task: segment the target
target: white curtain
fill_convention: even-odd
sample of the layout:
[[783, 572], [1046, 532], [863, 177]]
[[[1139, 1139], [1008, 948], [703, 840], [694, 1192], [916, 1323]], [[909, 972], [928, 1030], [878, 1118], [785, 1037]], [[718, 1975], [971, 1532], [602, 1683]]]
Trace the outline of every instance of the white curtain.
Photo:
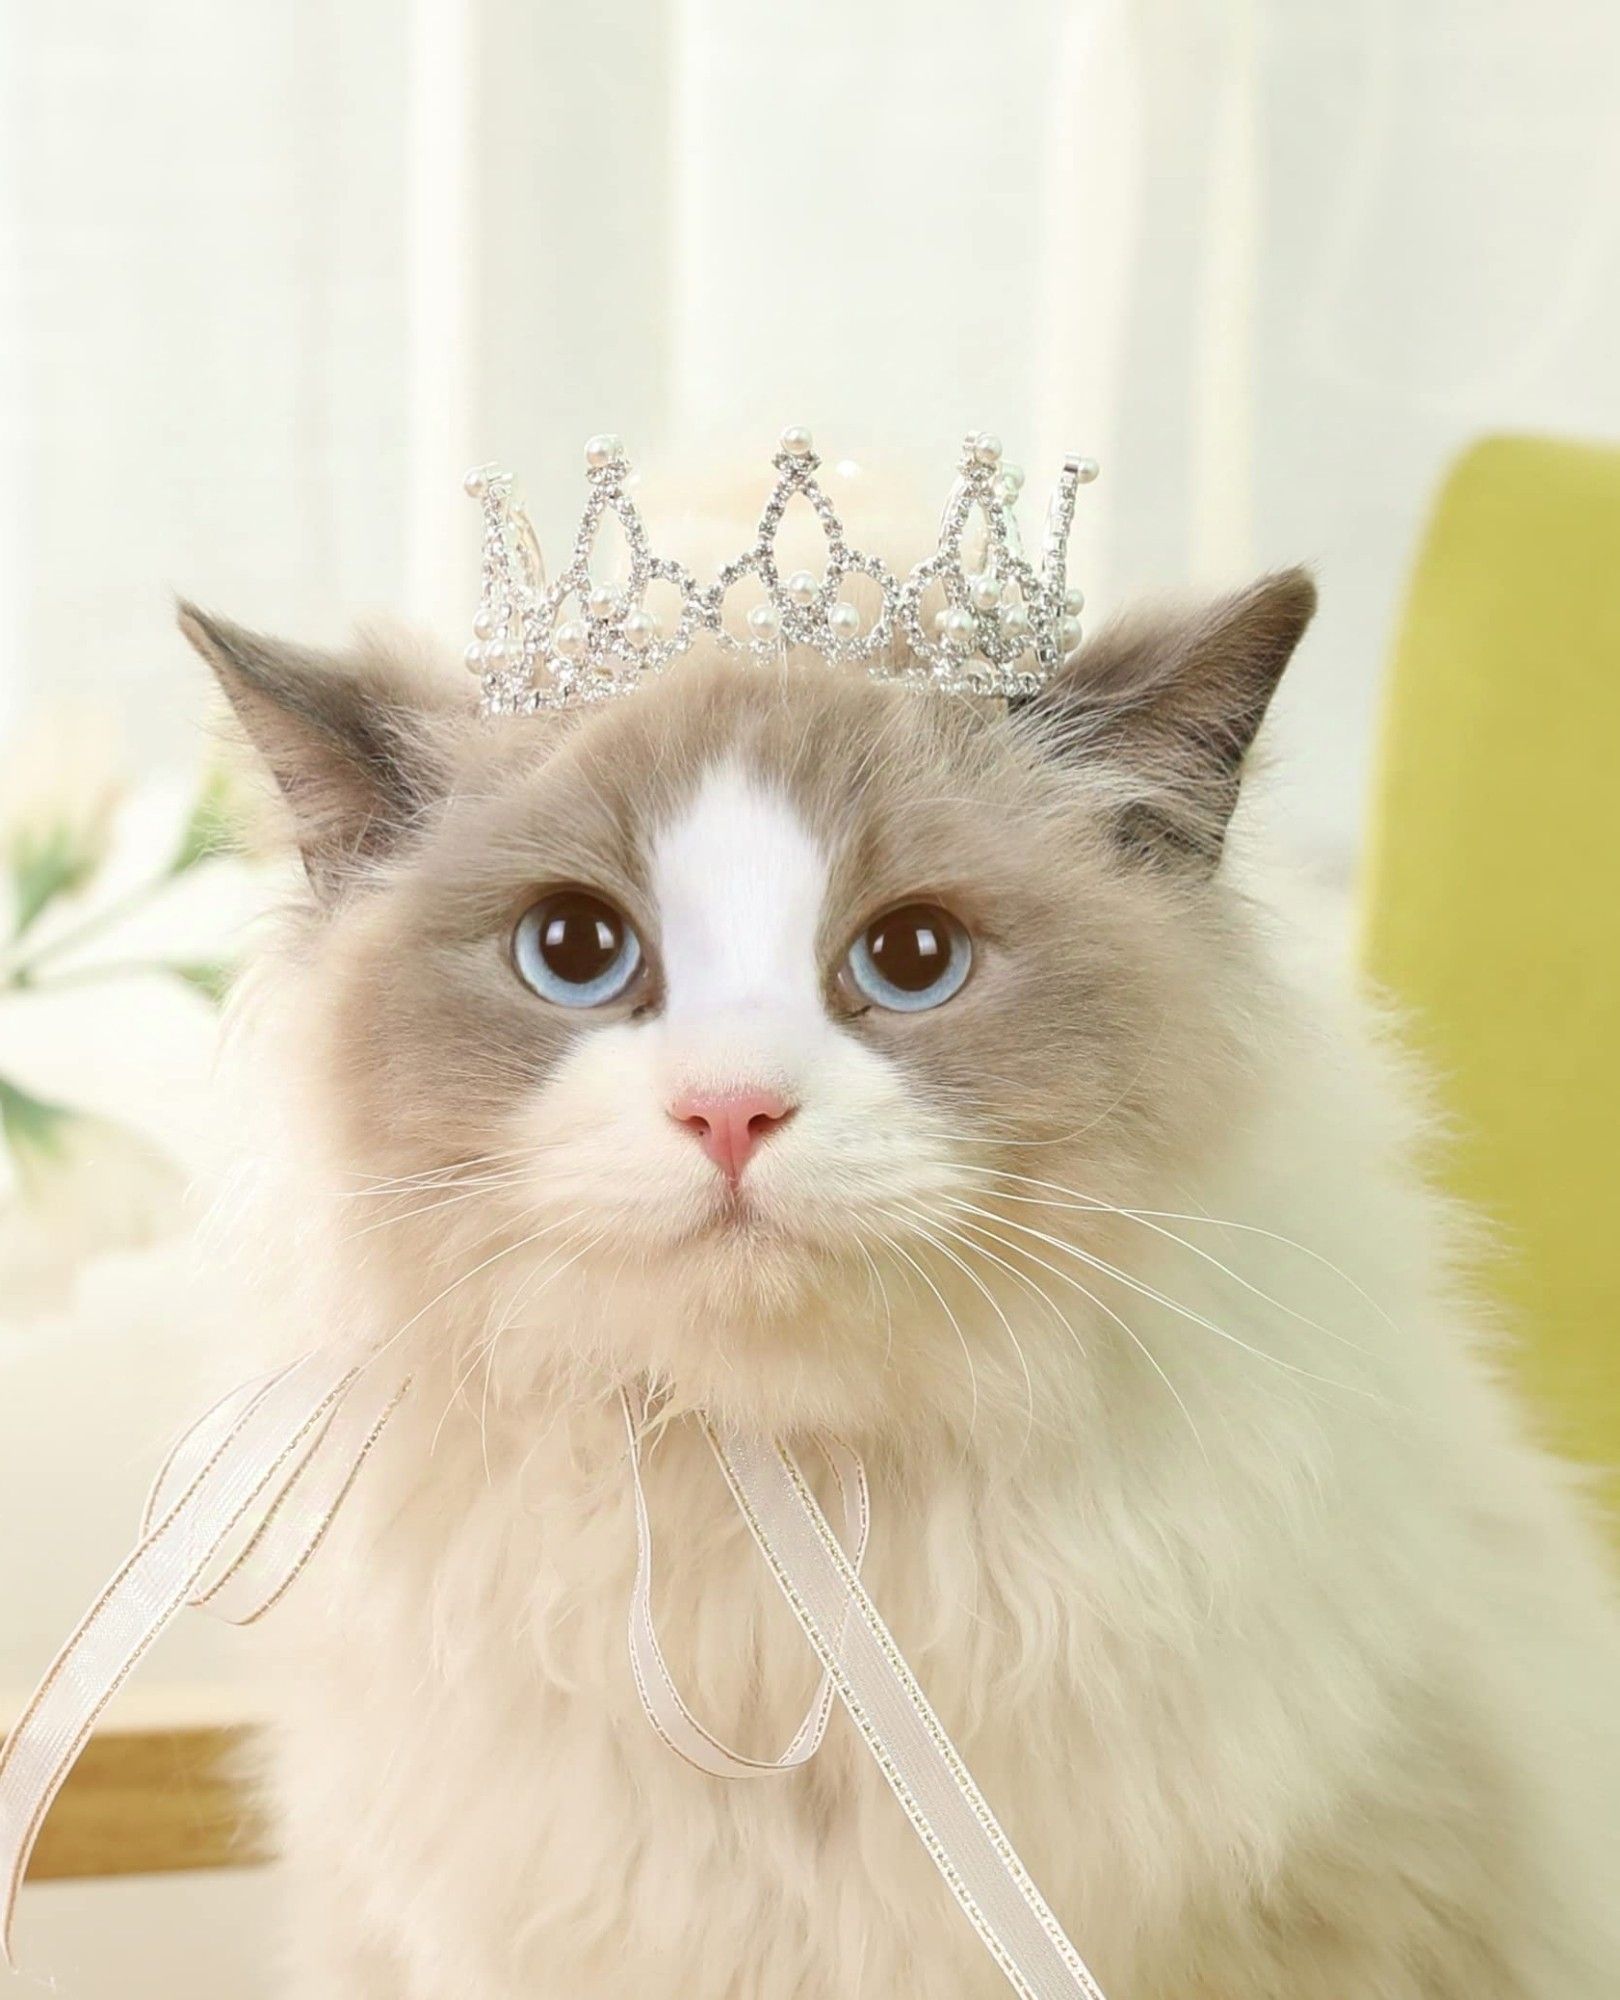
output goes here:
[[1096, 452], [1105, 478], [1083, 498], [1077, 561], [1099, 609], [1145, 588], [1217, 584], [1302, 558], [1320, 567], [1322, 618], [1279, 707], [1276, 820], [1298, 853], [1343, 880], [1358, 848], [1379, 677], [1414, 540], [1445, 462], [1488, 428], [1620, 434], [1613, 328], [1620, 318], [1620, 8], [1602, 0], [1036, 0], [992, 12], [979, 3], [755, 7], [750, 0], [688, 0], [679, 17], [674, 426], [696, 440], [724, 426], [767, 438], [787, 410], [841, 438], [926, 451], [939, 480], [955, 434], [982, 421], [1005, 434], [1038, 483], [1066, 445]]
[[1447, 454], [1484, 427], [1620, 430], [1611, 330], [1620, 309], [1620, 8], [1589, 0], [1033, 0], [992, 12], [978, 0], [614, 0], [589, 8], [538, 0], [290, 0], [274, 9], [183, 0], [44, 8], [13, 0], [5, 13], [0, 534], [0, 716], [68, 695], [113, 703], [147, 756], [174, 755], [196, 682], [167, 632], [171, 588], [318, 636], [387, 606], [460, 630], [471, 552], [455, 469], [488, 454], [516, 464], [554, 537], [576, 506], [576, 440], [607, 424], [646, 450], [764, 449], [790, 417], [850, 450], [891, 452], [942, 484], [956, 433], [989, 422], [1039, 477], [1065, 446], [1095, 451], [1106, 469], [1082, 516], [1081, 562], [1099, 609], [1142, 587], [1213, 582], [1302, 556], [1321, 565], [1325, 612], [1283, 713], [1285, 823], [1308, 854], [1342, 868], [1356, 847], [1375, 680], [1413, 536]]

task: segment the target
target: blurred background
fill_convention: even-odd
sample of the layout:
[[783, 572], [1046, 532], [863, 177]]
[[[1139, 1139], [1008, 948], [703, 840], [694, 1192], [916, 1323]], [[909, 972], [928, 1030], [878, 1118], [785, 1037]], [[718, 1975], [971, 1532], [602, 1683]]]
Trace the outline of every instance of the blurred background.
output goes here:
[[[1276, 711], [1266, 817], [1318, 926], [1407, 1004], [1459, 1137], [1447, 1170], [1502, 1226], [1505, 1297], [1532, 1326], [1531, 1391], [1552, 1435], [1602, 1472], [1620, 1420], [1614, 1280], [1596, 1264], [1613, 1198], [1620, 998], [1616, 824], [1596, 746], [1620, 744], [1620, 363], [1620, 13], [1611, 0], [1034, 0], [994, 10], [962, 0], [601, 0], [286, 0], [272, 8], [219, 0], [0, 1], [0, 870], [0, 1361], [0, 1701], [27, 1687], [124, 1545], [159, 1440], [193, 1404], [210, 1328], [174, 1306], [203, 1189], [223, 1153], [208, 1090], [220, 994], [274, 883], [241, 843], [239, 805], [207, 731], [201, 674], [172, 630], [174, 591], [316, 643], [381, 610], [425, 622], [459, 650], [473, 605], [475, 518], [460, 473], [489, 457], [517, 467], [543, 538], [572, 531], [583, 437], [610, 427], [640, 456], [681, 464], [735, 439], [762, 470], [783, 423], [808, 423], [831, 454], [900, 462], [942, 497], [962, 432], [992, 425], [1040, 491], [1067, 448], [1101, 458], [1075, 543], [1094, 618], [1145, 588], [1222, 585], [1301, 558], [1318, 566], [1324, 606]], [[72, 2000], [263, 1996], [268, 1875], [224, 1873], [30, 1891], [21, 1942]], [[150, 1669], [168, 1687], [250, 1685], [252, 1653], [194, 1625]]]

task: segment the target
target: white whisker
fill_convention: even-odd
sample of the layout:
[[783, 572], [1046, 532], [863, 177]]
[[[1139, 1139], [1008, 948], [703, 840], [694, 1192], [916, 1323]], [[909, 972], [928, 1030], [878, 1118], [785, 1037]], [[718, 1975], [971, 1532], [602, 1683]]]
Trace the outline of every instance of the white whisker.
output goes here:
[[[1149, 1225], [1155, 1222], [1177, 1221], [1227, 1229], [1273, 1241], [1309, 1259], [1345, 1284], [1396, 1333], [1400, 1328], [1380, 1302], [1347, 1271], [1313, 1247], [1285, 1233], [1262, 1225], [1196, 1212], [1130, 1207], [1114, 1204], [1058, 1183], [987, 1166], [964, 1163], [961, 1170], [1063, 1194], [1077, 1209], [1114, 1215]], [[1215, 1262], [1211, 1254], [1172, 1231], [1161, 1232], [1208, 1261]], [[1332, 1337], [1343, 1339], [1324, 1326], [1316, 1328]], [[1228, 1272], [1241, 1283], [1246, 1283], [1239, 1273]], [[1271, 1300], [1286, 1312], [1292, 1310], [1278, 1301]], [[1061, 1208], [1070, 1204], [1055, 1202], [1048, 1205]]]
[[999, 1235], [980, 1224], [977, 1229], [1014, 1255], [1023, 1256], [1078, 1292], [1123, 1331], [1158, 1376], [1174, 1400], [1193, 1435], [1201, 1455], [1209, 1463], [1209, 1455], [1197, 1425], [1185, 1401], [1163, 1366], [1134, 1328], [1113, 1308], [1082, 1282], [1069, 1273], [1051, 1265], [1024, 1246]]
[[[1158, 1236], [1186, 1250], [1265, 1303], [1312, 1330], [1365, 1356], [1368, 1350], [1344, 1334], [1280, 1300], [1199, 1245], [1160, 1224], [1156, 1217], [1167, 1212], [1130, 1209], [1087, 1197], [1059, 1201], [997, 1190], [992, 1195], [996, 1200], [1063, 1211], [1114, 1216], [1138, 1224]], [[1381, 1309], [1349, 1275], [1290, 1239], [1276, 1238], [1313, 1257], [1358, 1291], [1376, 1311]], [[1000, 1170], [969, 1167], [966, 1171], [1030, 1185], [1057, 1186]], [[1189, 1216], [1172, 1219], [1214, 1219]], [[1238, 1229], [1246, 1225], [1228, 1224]]]
[[917, 1272], [941, 1307], [961, 1346], [969, 1376], [971, 1403], [968, 1435], [970, 1440], [976, 1432], [979, 1403], [978, 1381], [969, 1344], [954, 1312], [938, 1287], [921, 1264], [896, 1240], [890, 1239], [888, 1248]]
[[1026, 1355], [1006, 1313], [985, 1282], [933, 1231], [938, 1229], [973, 1248], [966, 1238], [936, 1217], [928, 1218], [891, 1205], [887, 1213], [908, 1219], [923, 1237], [965, 1275], [991, 1306], [1017, 1356], [1026, 1387], [1026, 1445], [1033, 1432], [1035, 1423], [1034, 1386]]
[[[494, 1337], [488, 1344], [479, 1419], [480, 1439], [487, 1484], [493, 1483], [488, 1453], [488, 1423], [489, 1401], [496, 1354], [502, 1338], [521, 1310], [584, 1257], [601, 1241], [605, 1231], [599, 1231], [572, 1249], [563, 1262], [548, 1271], [541, 1282], [535, 1283], [538, 1272], [522, 1287], [510, 1313], [505, 1316]], [[569, 1250], [575, 1239], [569, 1239], [560, 1249]]]
[[970, 1212], [984, 1216], [1078, 1260], [1093, 1270], [1249, 1354], [1293, 1376], [1327, 1388], [1350, 1393], [1375, 1402], [1382, 1401], [1372, 1390], [1321, 1375], [1245, 1341], [1203, 1314], [1138, 1279], [1113, 1264], [1069, 1242], [1000, 1214], [963, 1203]]

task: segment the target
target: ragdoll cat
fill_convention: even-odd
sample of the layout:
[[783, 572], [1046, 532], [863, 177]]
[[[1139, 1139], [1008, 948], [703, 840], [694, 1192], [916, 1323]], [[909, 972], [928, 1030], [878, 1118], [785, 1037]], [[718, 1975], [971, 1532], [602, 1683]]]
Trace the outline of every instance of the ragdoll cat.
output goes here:
[[1611, 2000], [1620, 1987], [1616, 1613], [1560, 1471], [1524, 1439], [1450, 1265], [1454, 1224], [1421, 1184], [1391, 1065], [1284, 979], [1222, 851], [1246, 753], [1314, 604], [1309, 580], [1289, 572], [1191, 616], [1114, 626], [1019, 712], [882, 685], [799, 656], [781, 672], [694, 655], [630, 698], [578, 715], [483, 721], [464, 682], [372, 644], [330, 660], [184, 614], [290, 805], [310, 892], [260, 985], [257, 1093], [284, 1127], [281, 1177], [267, 1203], [263, 1295], [289, 1349], [341, 1334], [360, 1352], [393, 1340], [417, 1383], [314, 1570], [275, 1621], [289, 1654], [269, 1785], [290, 1862], [287, 2000], [986, 2000], [1005, 1989], [843, 1718], [809, 1768], [786, 1779], [728, 1785], [673, 1757], [641, 1715], [624, 1649], [634, 1541], [616, 1384], [645, 1377], [665, 1401], [646, 1460], [667, 1652], [706, 1722], [759, 1753], [780, 1747], [815, 1669], [700, 1440], [690, 1409], [793, 1438], [830, 1430], [863, 1452], [873, 1480], [870, 1588], [992, 1805], [1111, 2000]]

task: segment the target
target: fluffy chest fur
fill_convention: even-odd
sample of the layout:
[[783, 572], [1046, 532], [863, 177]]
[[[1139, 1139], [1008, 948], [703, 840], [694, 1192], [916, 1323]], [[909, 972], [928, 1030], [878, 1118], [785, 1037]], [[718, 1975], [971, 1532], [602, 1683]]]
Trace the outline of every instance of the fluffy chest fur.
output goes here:
[[[1137, 1320], [1175, 1370], [1186, 1412], [1144, 1410], [1128, 1458], [1111, 1445], [966, 1457], [887, 1444], [871, 1450], [876, 1520], [868, 1580], [954, 1737], [1110, 1992], [1128, 1995], [1598, 1993], [1605, 1798], [1574, 1755], [1601, 1720], [1601, 1605], [1578, 1606], [1582, 1564], [1540, 1571], [1566, 1529], [1531, 1460], [1507, 1440], [1476, 1437], [1462, 1463], [1439, 1410], [1361, 1417], [1350, 1387], [1297, 1397], [1256, 1362], [1246, 1391], [1198, 1360], [1163, 1314]], [[319, 1971], [422, 1995], [993, 1993], [1000, 1990], [852, 1732], [839, 1722], [808, 1772], [730, 1786], [691, 1770], [656, 1739], [636, 1704], [624, 1640], [634, 1541], [617, 1413], [577, 1401], [489, 1413], [464, 1393], [448, 1409], [424, 1395], [286, 1636], [294, 1668], [276, 1782]], [[672, 1663], [710, 1726], [757, 1753], [787, 1740], [813, 1678], [806, 1652], [696, 1437], [676, 1425], [650, 1451], [647, 1477], [660, 1555], [659, 1617]], [[1231, 1285], [1190, 1278], [1169, 1255], [1142, 1264], [1194, 1310], [1232, 1315]], [[1212, 1473], [1186, 1432], [1243, 1437], [1248, 1477]], [[1257, 1309], [1238, 1322], [1261, 1352], [1278, 1319]], [[1419, 1970], [1433, 1953], [1457, 1960], [1455, 1984]], [[1512, 1537], [1541, 1573], [1501, 1562]]]

